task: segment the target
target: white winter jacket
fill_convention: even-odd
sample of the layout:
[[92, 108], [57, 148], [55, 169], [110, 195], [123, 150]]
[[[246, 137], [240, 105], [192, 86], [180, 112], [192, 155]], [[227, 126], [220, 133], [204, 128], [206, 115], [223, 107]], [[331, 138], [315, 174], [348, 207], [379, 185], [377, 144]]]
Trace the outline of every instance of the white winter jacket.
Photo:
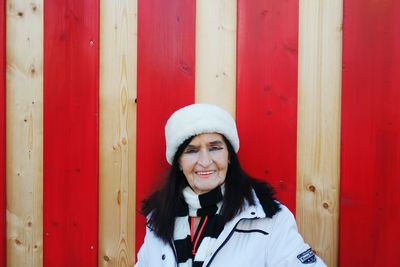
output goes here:
[[[308, 266], [319, 267], [326, 266], [321, 259], [314, 255], [311, 249], [303, 240], [297, 229], [296, 223], [293, 214], [283, 205], [281, 205], [281, 210], [271, 218], [267, 218], [255, 194], [256, 205], [252, 206], [246, 205], [242, 212], [238, 214], [235, 218], [227, 223], [218, 238], [214, 247], [204, 262], [203, 266], [230, 267], [238, 266], [243, 267], [284, 267]], [[138, 260], [135, 267], [176, 267], [177, 265], [174, 250], [170, 244], [164, 242], [155, 236], [154, 232], [147, 228], [145, 239], [143, 244], [138, 254]]]

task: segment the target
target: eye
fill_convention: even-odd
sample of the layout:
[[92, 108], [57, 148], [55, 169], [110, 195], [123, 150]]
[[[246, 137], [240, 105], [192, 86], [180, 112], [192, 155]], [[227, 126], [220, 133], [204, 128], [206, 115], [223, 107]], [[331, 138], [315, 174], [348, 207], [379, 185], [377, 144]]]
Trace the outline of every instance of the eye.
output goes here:
[[190, 149], [187, 149], [183, 152], [186, 154], [190, 154], [198, 152], [198, 149], [192, 148], [188, 148]]
[[216, 146], [212, 146], [208, 149], [211, 151], [215, 151], [224, 149], [222, 148], [224, 147]]

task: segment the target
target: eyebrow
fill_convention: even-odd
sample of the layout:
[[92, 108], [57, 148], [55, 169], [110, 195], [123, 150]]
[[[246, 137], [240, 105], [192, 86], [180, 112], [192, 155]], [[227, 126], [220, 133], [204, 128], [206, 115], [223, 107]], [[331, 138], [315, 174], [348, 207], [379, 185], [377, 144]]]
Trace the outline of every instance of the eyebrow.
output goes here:
[[224, 143], [221, 141], [218, 140], [210, 142], [210, 145], [221, 145]]
[[[213, 141], [209, 143], [209, 146], [222, 145], [223, 145], [223, 142], [218, 140], [214, 141]], [[195, 148], [198, 146], [189, 144], [188, 146], [187, 144], [187, 148]]]

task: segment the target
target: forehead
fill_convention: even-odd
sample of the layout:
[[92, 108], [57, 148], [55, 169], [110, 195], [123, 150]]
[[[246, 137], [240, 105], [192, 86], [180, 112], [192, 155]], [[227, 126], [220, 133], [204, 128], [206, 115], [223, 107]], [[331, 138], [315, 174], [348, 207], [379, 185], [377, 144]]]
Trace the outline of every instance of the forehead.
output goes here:
[[224, 140], [221, 134], [217, 133], [204, 133], [202, 134], [196, 135], [191, 141], [189, 144], [190, 145], [195, 145], [203, 143], [209, 143], [219, 141], [225, 144]]

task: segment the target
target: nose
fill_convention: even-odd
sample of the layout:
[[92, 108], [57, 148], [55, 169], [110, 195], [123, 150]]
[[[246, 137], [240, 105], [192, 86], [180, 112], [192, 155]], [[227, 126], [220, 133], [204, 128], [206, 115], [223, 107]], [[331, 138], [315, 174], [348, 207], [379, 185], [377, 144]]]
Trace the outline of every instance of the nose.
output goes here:
[[198, 163], [202, 166], [205, 167], [209, 166], [212, 162], [212, 160], [211, 156], [207, 150], [203, 149], [201, 149], [199, 155]]

